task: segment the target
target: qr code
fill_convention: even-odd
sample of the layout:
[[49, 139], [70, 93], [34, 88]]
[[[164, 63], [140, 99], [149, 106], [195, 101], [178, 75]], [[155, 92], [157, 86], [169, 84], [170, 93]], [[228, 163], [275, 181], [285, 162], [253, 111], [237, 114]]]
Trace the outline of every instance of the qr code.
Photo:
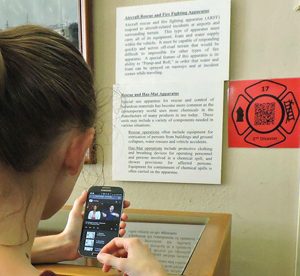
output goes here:
[[256, 103], [255, 106], [255, 125], [269, 125], [274, 124], [275, 116], [275, 104], [274, 102], [272, 103]]

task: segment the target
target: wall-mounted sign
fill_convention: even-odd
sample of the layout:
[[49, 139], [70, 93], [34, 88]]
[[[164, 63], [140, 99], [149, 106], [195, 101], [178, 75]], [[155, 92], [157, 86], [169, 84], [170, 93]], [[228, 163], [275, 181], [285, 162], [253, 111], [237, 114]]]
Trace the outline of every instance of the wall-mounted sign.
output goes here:
[[300, 147], [300, 133], [299, 114], [300, 92], [300, 78], [289, 78], [287, 79], [257, 80], [233, 81], [229, 83], [228, 97], [229, 103], [228, 128], [229, 147], [259, 147], [296, 148]]

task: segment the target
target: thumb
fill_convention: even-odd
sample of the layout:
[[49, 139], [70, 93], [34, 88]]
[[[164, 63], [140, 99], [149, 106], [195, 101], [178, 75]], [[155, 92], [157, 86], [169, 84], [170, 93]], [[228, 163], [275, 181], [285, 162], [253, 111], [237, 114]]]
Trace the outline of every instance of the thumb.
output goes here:
[[82, 209], [87, 197], [87, 191], [83, 191], [81, 195], [76, 199], [72, 207], [71, 213], [72, 212], [76, 214], [80, 214], [81, 216]]
[[97, 256], [98, 261], [105, 265], [106, 266], [110, 266], [117, 269], [121, 271], [125, 271], [126, 267], [126, 265], [127, 259], [123, 258], [119, 258], [106, 253], [99, 253]]

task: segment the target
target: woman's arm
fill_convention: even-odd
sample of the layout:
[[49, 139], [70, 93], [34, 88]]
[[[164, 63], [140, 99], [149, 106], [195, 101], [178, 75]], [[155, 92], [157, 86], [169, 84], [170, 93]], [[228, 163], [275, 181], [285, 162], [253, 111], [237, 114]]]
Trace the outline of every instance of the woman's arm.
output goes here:
[[32, 248], [31, 257], [31, 263], [54, 263], [62, 261], [71, 260], [76, 260], [79, 256], [77, 249], [73, 248], [76, 246], [74, 241], [68, 240], [68, 238], [63, 232], [56, 235], [45, 236], [41, 237], [36, 237]]

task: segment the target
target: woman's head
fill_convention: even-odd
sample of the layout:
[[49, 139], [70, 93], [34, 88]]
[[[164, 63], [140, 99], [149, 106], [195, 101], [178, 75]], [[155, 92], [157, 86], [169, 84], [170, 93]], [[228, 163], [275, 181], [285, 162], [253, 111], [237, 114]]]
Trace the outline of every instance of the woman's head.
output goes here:
[[18, 172], [30, 172], [46, 159], [51, 149], [58, 137], [73, 128], [84, 131], [94, 125], [96, 109], [96, 104], [91, 73], [78, 50], [60, 35], [48, 29], [36, 26], [23, 26], [0, 32], [0, 164], [11, 168]]
[[[11, 171], [18, 175], [30, 175], [41, 171], [41, 164], [49, 164], [45, 161], [51, 159], [53, 165], [58, 167], [56, 176], [51, 179], [52, 183], [48, 190], [48, 198], [44, 211], [43, 217], [49, 217], [63, 204], [70, 193], [80, 170], [85, 150], [92, 139], [94, 122], [96, 114], [96, 102], [91, 72], [78, 50], [67, 40], [55, 32], [42, 27], [27, 25], [0, 32], [0, 168]], [[60, 151], [59, 158], [51, 155], [61, 144], [65, 145], [64, 151]], [[68, 145], [63, 143], [68, 137]], [[47, 166], [48, 175], [52, 175]], [[47, 181], [40, 181], [42, 186]], [[39, 190], [47, 188], [44, 186]], [[57, 165], [60, 161], [62, 165]]]

